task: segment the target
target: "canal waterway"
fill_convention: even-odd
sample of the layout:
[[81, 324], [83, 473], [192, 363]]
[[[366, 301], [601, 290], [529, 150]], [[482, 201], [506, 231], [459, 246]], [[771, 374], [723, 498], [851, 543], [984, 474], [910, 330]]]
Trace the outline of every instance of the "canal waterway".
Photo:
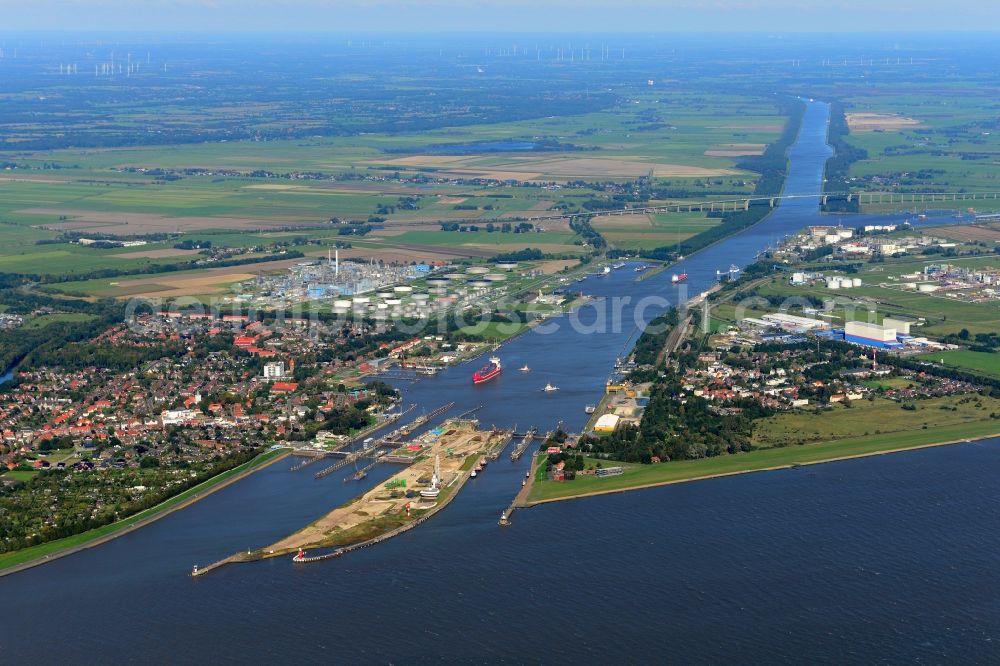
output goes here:
[[[530, 459], [495, 461], [443, 511], [418, 529], [345, 557], [311, 565], [294, 565], [286, 558], [231, 566], [193, 580], [187, 572], [239, 550], [267, 545], [391, 475], [394, 467], [382, 464], [363, 482], [343, 483], [340, 474], [314, 481], [315, 465], [293, 473], [284, 462], [268, 467], [180, 512], [98, 547], [1, 579], [0, 594], [7, 612], [0, 634], [0, 651], [10, 663], [68, 661], [76, 663], [317, 661], [341, 663], [435, 662], [766, 662], [993, 661], [998, 655], [993, 639], [1000, 634], [1000, 520], [1000, 440], [981, 442], [552, 504], [516, 513], [511, 528], [498, 528], [496, 519], [518, 489]], [[477, 359], [414, 383], [401, 383], [405, 400], [427, 411], [454, 400], [453, 415], [483, 405], [477, 416], [484, 425], [550, 428], [561, 419], [571, 431], [585, 424], [584, 404], [597, 402], [616, 357], [634, 340], [635, 322], [651, 319], [663, 305], [705, 290], [732, 264], [747, 265], [765, 247], [819, 219], [814, 199], [785, 202], [762, 223], [686, 259], [677, 267], [641, 283], [629, 267], [573, 285], [596, 299], [591, 305], [510, 341], [497, 351], [506, 369], [499, 380], [473, 388], [469, 376], [485, 359]], [[818, 193], [822, 180], [830, 108], [815, 101], [808, 105], [799, 138], [791, 149], [786, 193]], [[621, 306], [621, 317], [604, 317], [600, 304]], [[670, 272], [690, 275], [685, 285], [671, 286]], [[554, 393], [540, 391], [547, 381], [559, 387]]]

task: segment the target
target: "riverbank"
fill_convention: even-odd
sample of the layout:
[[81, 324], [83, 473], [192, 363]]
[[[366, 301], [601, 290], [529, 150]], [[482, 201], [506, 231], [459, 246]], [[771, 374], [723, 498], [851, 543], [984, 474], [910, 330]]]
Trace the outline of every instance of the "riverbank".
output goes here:
[[599, 478], [589, 475], [578, 475], [575, 480], [566, 482], [538, 480], [527, 502], [527, 506], [567, 500], [751, 473], [777, 470], [963, 443], [1000, 437], [1000, 425], [995, 420], [940, 428], [931, 431], [920, 430], [763, 450], [696, 460], [644, 465], [604, 460], [600, 461], [604, 467], [622, 465], [626, 472], [619, 476]]
[[116, 522], [75, 535], [0, 555], [0, 577], [41, 565], [72, 554], [107, 542], [136, 530], [194, 503], [290, 455], [291, 449], [272, 449], [243, 464], [221, 473], [150, 508]]

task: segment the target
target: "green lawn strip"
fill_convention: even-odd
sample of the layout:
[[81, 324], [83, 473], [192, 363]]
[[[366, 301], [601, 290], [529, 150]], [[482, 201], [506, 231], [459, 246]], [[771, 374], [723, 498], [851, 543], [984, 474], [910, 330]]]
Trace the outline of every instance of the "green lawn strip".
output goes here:
[[[774, 448], [733, 455], [725, 455], [711, 458], [646, 465], [633, 464], [604, 460], [600, 461], [604, 467], [620, 465], [627, 468], [622, 476], [599, 478], [579, 474], [575, 480], [560, 482], [538, 479], [528, 500], [534, 502], [568, 498], [594, 493], [630, 489], [646, 485], [664, 484], [732, 474], [829, 461], [845, 457], [862, 456], [897, 450], [1000, 435], [1000, 421], [990, 419], [984, 421], [924, 430], [923, 429], [780, 448]], [[588, 466], [596, 461], [587, 460]]]
[[916, 358], [934, 363], [943, 363], [948, 367], [955, 367], [989, 377], [1000, 377], [1000, 353], [979, 352], [967, 350], [954, 350], [956, 351], [935, 352], [920, 355]]
[[285, 449], [270, 450], [243, 464], [219, 474], [154, 506], [119, 521], [77, 534], [5, 554], [0, 554], [0, 570], [52, 555], [63, 550], [80, 546], [94, 540], [107, 536], [176, 505], [238, 474], [261, 465], [284, 453]]

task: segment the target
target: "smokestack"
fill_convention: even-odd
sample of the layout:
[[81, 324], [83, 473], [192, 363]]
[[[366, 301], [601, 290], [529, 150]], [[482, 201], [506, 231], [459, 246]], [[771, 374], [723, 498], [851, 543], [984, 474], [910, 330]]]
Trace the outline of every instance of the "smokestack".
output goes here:
[[338, 249], [336, 250], [335, 251], [335, 276], [339, 278], [339, 249]]

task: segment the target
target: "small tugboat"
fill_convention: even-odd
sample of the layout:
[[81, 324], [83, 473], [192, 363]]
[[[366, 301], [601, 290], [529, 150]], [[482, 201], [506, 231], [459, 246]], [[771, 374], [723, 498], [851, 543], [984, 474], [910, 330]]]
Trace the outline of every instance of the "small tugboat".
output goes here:
[[557, 391], [560, 389], [558, 387], [551, 384], [552, 383], [548, 383], [541, 389], [545, 392], [552, 392]]

